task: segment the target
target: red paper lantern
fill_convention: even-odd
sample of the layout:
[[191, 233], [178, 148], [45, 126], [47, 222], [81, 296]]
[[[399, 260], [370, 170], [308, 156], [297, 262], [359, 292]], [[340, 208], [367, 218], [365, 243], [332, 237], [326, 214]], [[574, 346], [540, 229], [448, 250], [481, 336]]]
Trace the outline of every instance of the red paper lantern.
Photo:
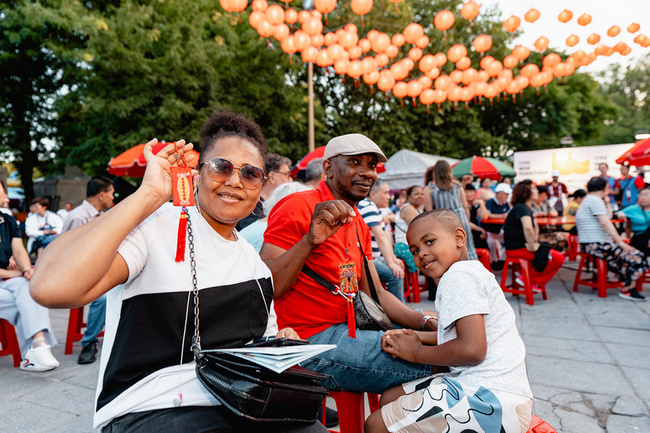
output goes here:
[[527, 22], [532, 23], [536, 21], [540, 16], [540, 12], [536, 9], [532, 8], [534, 9], [530, 9], [525, 15], [524, 18]]
[[479, 15], [480, 9], [480, 5], [472, 0], [469, 0], [461, 6], [460, 12], [461, 16], [466, 19], [471, 21]]
[[592, 21], [592, 17], [588, 14], [585, 13], [579, 17], [577, 21], [579, 25], [584, 26], [588, 25]]
[[437, 29], [441, 31], [445, 31], [452, 27], [455, 21], [455, 16], [451, 11], [447, 10], [441, 10], [435, 15], [434, 20], [434, 25]]

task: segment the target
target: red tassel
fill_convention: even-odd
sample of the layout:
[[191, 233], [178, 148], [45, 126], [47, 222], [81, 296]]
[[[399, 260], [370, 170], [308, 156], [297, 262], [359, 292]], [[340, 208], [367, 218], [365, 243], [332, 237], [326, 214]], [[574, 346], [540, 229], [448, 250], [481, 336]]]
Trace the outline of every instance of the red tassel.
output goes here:
[[349, 337], [356, 339], [356, 332], [355, 315], [353, 303], [353, 298], [347, 298], [347, 313], [348, 333]]
[[186, 241], [187, 223], [187, 213], [186, 208], [183, 208], [180, 215], [178, 232], [177, 241], [177, 245], [175, 261], [178, 262], [184, 262], [185, 256]]

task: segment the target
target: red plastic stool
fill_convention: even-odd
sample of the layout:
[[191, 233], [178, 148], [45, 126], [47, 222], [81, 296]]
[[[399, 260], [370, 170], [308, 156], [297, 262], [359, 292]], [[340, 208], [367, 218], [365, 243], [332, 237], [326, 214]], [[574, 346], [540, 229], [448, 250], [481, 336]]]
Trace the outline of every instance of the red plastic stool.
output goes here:
[[[334, 399], [338, 413], [340, 433], [363, 433], [365, 420], [364, 399], [364, 393], [359, 393], [330, 391], [328, 396]], [[379, 395], [367, 393], [371, 413], [379, 409]], [[325, 401], [323, 404], [323, 414], [325, 414]], [[325, 415], [323, 415], [323, 425], [325, 422]], [[328, 430], [331, 432], [337, 432], [334, 430]]]
[[650, 282], [650, 271], [648, 271], [642, 275], [637, 281], [636, 286], [637, 291], [640, 292], [643, 290], [643, 284], [647, 282]]
[[[598, 297], [604, 298], [607, 297], [607, 289], [623, 287], [622, 283], [617, 281], [608, 281], [607, 278], [608, 269], [607, 262], [603, 259], [598, 258], [582, 252], [580, 263], [577, 270], [574, 282], [573, 292], [578, 292], [578, 285], [585, 285], [598, 290]], [[596, 273], [590, 278], [581, 279], [582, 269], [587, 266], [587, 262], [590, 258], [595, 261]]]
[[404, 266], [404, 295], [405, 301], [417, 303], [421, 302], [420, 295], [420, 288], [418, 278], [418, 272], [409, 272], [408, 267], [404, 261]]
[[[511, 258], [506, 255], [500, 286], [503, 292], [507, 293], [511, 293], [517, 296], [523, 294], [526, 298], [526, 303], [529, 305], [534, 305], [534, 295], [533, 286], [531, 278], [531, 270], [532, 263], [528, 260], [521, 258]], [[514, 272], [519, 272], [524, 283], [524, 287], [519, 287], [515, 282], [516, 277]], [[544, 301], [548, 299], [545, 286], [540, 287]], [[512, 264], [511, 273], [511, 283], [507, 285], [508, 271], [508, 267]]]
[[578, 240], [578, 235], [569, 234], [567, 241], [567, 248], [564, 253], [567, 261], [575, 261], [580, 253], [579, 245]]
[[[84, 334], [81, 330], [87, 326], [84, 320], [84, 310], [85, 306], [70, 309], [70, 313], [65, 347], [64, 354], [67, 355], [72, 354], [73, 350], [72, 349], [73, 343], [82, 339]], [[103, 337], [104, 333], [103, 330], [97, 337]]]
[[478, 257], [478, 259], [484, 266], [487, 270], [491, 272], [492, 271], [490, 261], [489, 249], [480, 248], [476, 248], [476, 252]]
[[528, 428], [527, 433], [557, 433], [555, 429], [546, 422], [534, 415], [531, 415], [531, 421], [529, 429]]
[[14, 326], [4, 319], [0, 319], [0, 343], [3, 347], [0, 351], [0, 356], [13, 355], [14, 367], [19, 367], [21, 360], [21, 353]]

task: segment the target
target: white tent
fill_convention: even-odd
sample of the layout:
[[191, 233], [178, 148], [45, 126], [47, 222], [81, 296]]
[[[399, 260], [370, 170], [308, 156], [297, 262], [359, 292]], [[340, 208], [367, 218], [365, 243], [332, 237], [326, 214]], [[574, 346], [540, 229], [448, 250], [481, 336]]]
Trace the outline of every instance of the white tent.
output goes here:
[[378, 175], [379, 179], [388, 182], [390, 189], [403, 189], [415, 185], [424, 186], [424, 177], [426, 169], [440, 160], [445, 160], [452, 166], [458, 159], [451, 158], [427, 154], [406, 149], [402, 149], [391, 156], [385, 164], [386, 171]]

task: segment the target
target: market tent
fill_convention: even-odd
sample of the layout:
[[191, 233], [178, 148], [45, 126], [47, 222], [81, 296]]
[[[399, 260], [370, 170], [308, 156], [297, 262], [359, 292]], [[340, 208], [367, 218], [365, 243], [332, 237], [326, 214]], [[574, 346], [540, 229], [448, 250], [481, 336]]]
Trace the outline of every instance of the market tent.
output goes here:
[[398, 189], [403, 189], [415, 185], [424, 186], [424, 175], [427, 168], [434, 165], [438, 160], [445, 160], [452, 166], [458, 159], [451, 158], [427, 154], [410, 150], [404, 149], [392, 155], [385, 164], [386, 171], [378, 175], [378, 178], [387, 182], [391, 190]]

